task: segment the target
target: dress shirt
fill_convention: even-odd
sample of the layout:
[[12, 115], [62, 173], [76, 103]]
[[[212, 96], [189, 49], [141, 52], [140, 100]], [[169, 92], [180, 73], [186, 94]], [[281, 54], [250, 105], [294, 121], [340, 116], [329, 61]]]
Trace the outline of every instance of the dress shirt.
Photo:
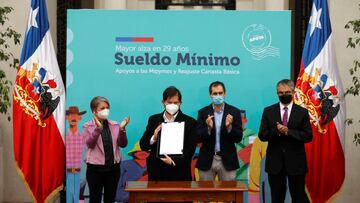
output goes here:
[[[285, 111], [284, 109], [285, 105], [280, 102], [279, 101], [280, 107], [281, 121], [283, 121], [283, 115]], [[289, 103], [286, 107], [288, 108], [287, 112], [288, 110], [288, 117], [287, 121], [289, 121], [291, 110], [293, 105], [293, 101], [290, 102], [292, 103]]]
[[224, 106], [226, 105], [223, 105], [219, 112], [216, 111], [214, 106], [213, 105], [214, 110], [214, 114], [215, 128], [216, 141], [215, 144], [215, 152], [219, 152], [221, 150], [220, 147], [220, 136], [222, 121], [223, 116], [224, 112]]

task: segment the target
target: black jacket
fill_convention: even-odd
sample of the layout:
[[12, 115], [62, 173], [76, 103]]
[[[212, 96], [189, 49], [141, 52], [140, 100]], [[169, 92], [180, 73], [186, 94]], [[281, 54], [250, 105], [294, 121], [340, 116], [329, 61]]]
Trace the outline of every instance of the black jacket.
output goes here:
[[261, 141], [268, 141], [267, 154], [266, 153], [265, 171], [271, 174], [277, 174], [284, 168], [288, 175], [301, 175], [307, 172], [306, 154], [305, 153], [304, 143], [310, 142], [312, 139], [312, 130], [309, 118], [308, 111], [295, 103], [293, 104], [287, 126], [289, 127], [288, 136], [281, 135], [280, 137], [276, 126], [276, 122], [281, 123], [280, 103], [275, 104], [265, 108], [262, 117], [258, 136]]
[[[221, 125], [220, 138], [220, 148], [223, 165], [226, 170], [235, 170], [239, 168], [239, 164], [235, 144], [241, 141], [243, 135], [240, 110], [235, 107], [225, 103], [223, 116]], [[208, 115], [214, 115], [214, 110], [212, 104], [203, 108], [198, 111], [198, 126], [197, 130], [199, 137], [199, 142], [203, 144], [200, 149], [198, 160], [196, 166], [198, 169], [206, 171], [210, 169], [211, 167], [215, 151], [215, 144], [216, 140], [215, 129], [216, 128], [214, 118], [213, 119], [214, 126], [209, 135], [208, 128], [206, 122]], [[225, 119], [227, 114], [231, 114], [233, 117], [232, 129], [229, 133], [225, 125]]]
[[[154, 131], [158, 125], [164, 122], [163, 113], [153, 115], [149, 117], [148, 123], [145, 131], [140, 141], [140, 148], [144, 151], [150, 151], [150, 155], [148, 156], [146, 161], [149, 180], [151, 181], [162, 180], [160, 181], [187, 180], [192, 181], [191, 172], [191, 162], [195, 151], [197, 138], [196, 129], [196, 121], [192, 117], [185, 115], [180, 110], [175, 120], [176, 122], [185, 121], [185, 124], [183, 157], [171, 157], [175, 163], [175, 166], [169, 165], [165, 163], [157, 157], [157, 151], [158, 145], [157, 141], [152, 145], [150, 145], [150, 140], [154, 133]], [[160, 130], [159, 135], [162, 134]]]

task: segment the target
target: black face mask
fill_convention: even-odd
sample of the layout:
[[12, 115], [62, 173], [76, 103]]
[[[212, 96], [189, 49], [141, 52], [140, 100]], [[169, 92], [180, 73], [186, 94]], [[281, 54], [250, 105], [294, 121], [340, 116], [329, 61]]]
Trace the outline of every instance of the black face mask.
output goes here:
[[280, 98], [279, 99], [282, 104], [289, 104], [292, 100], [292, 95], [282, 95], [278, 97]]

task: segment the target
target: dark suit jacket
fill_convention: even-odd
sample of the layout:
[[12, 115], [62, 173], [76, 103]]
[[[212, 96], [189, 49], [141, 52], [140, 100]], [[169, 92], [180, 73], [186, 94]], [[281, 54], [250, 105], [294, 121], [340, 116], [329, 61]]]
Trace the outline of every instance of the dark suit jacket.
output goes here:
[[180, 111], [176, 117], [175, 122], [185, 121], [184, 146], [183, 152], [184, 156], [182, 157], [174, 157], [170, 156], [173, 160], [175, 162], [175, 166], [169, 165], [165, 163], [157, 157], [157, 151], [158, 145], [157, 141], [152, 145], [150, 145], [150, 140], [154, 133], [154, 131], [160, 123], [164, 122], [163, 113], [153, 115], [149, 117], [148, 124], [144, 133], [140, 141], [140, 146], [143, 151], [150, 151], [150, 155], [148, 156], [146, 161], [149, 180], [159, 180], [163, 181], [182, 180], [192, 180], [191, 173], [191, 163], [193, 155], [195, 151], [197, 138], [196, 129], [196, 122], [193, 118], [186, 115]]
[[300, 106], [294, 103], [291, 110], [290, 116], [288, 120], [288, 136], [282, 135], [280, 137], [276, 126], [276, 122], [281, 123], [281, 118], [280, 103], [275, 104], [265, 108], [262, 117], [258, 136], [261, 141], [268, 141], [267, 154], [266, 153], [265, 171], [271, 174], [278, 174], [284, 168], [288, 175], [299, 175], [306, 174], [307, 170], [306, 156], [305, 152], [304, 143], [310, 142], [312, 139], [312, 129], [310, 123], [308, 111]]
[[[220, 148], [223, 165], [226, 170], [235, 170], [239, 168], [239, 164], [235, 144], [241, 141], [242, 137], [242, 127], [240, 110], [233, 106], [229, 105], [225, 103], [223, 116], [221, 125], [220, 138]], [[213, 158], [215, 151], [215, 144], [216, 140], [215, 129], [216, 128], [214, 118], [213, 119], [214, 126], [209, 135], [208, 128], [206, 122], [208, 115], [214, 115], [214, 110], [212, 104], [203, 108], [198, 111], [198, 128], [199, 142], [203, 144], [200, 149], [198, 160], [196, 166], [198, 169], [206, 171], [210, 169], [212, 164]], [[232, 129], [229, 133], [225, 125], [225, 119], [227, 114], [231, 114], [233, 117]]]

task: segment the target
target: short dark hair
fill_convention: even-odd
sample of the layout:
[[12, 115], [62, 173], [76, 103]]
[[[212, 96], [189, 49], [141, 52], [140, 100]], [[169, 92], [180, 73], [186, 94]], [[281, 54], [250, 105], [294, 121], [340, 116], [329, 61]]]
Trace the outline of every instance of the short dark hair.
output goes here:
[[93, 98], [90, 103], [90, 107], [92, 111], [96, 110], [96, 109], [101, 102], [104, 102], [108, 104], [108, 105], [110, 109], [110, 104], [108, 100], [104, 97], [100, 96], [97, 96]]
[[223, 87], [224, 93], [226, 93], [226, 89], [224, 83], [223, 83], [219, 81], [214, 81], [216, 82], [212, 82], [209, 86], [209, 94], [213, 93], [212, 92], [212, 87], [214, 87], [219, 86], [219, 85]]
[[164, 101], [171, 97], [178, 96], [180, 103], [182, 98], [180, 91], [174, 86], [170, 86], [164, 90], [163, 95], [163, 99]]

